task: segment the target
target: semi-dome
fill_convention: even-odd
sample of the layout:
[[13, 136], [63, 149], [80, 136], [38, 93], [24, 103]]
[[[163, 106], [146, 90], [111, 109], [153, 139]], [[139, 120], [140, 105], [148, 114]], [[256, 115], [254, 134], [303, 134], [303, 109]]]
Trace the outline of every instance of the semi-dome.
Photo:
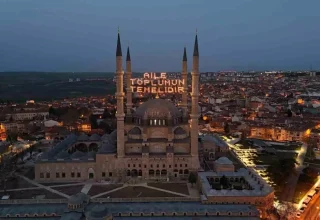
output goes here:
[[179, 135], [187, 134], [186, 133], [186, 132], [183, 128], [179, 127], [174, 130], [174, 134]]
[[85, 141], [89, 140], [89, 137], [85, 134], [81, 134], [78, 138], [77, 140], [80, 141]]
[[135, 127], [129, 131], [129, 134], [136, 135], [140, 135], [141, 133], [141, 132], [140, 128], [136, 127]]
[[90, 136], [89, 140], [92, 141], [100, 141], [101, 139], [101, 138], [98, 134], [94, 134]]
[[103, 143], [100, 147], [98, 151], [99, 154], [103, 154], [114, 153], [116, 152], [116, 145], [109, 143]]
[[233, 164], [231, 160], [226, 157], [220, 157], [219, 159], [214, 162], [221, 164], [232, 165]]
[[181, 113], [176, 106], [172, 103], [163, 99], [151, 99], [144, 103], [138, 108], [134, 114], [136, 116], [142, 118], [146, 116], [152, 118], [164, 117], [166, 118], [169, 116], [173, 117], [177, 117], [181, 116]]

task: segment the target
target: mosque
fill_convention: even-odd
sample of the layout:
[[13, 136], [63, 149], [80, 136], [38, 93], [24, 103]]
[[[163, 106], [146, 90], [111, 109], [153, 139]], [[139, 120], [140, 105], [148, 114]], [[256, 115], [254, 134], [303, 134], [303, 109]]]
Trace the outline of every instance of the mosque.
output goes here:
[[[191, 111], [188, 107], [187, 80], [188, 73], [186, 48], [184, 48], [182, 63], [182, 80], [184, 80], [181, 108], [179, 110], [172, 102], [159, 98], [151, 99], [142, 104], [134, 112], [132, 101], [132, 92], [131, 82], [132, 76], [130, 52], [128, 47], [126, 59], [126, 72], [124, 73], [122, 66], [123, 61], [120, 37], [118, 32], [116, 55], [116, 88], [117, 110], [116, 114], [117, 130], [103, 136], [96, 135], [88, 136], [84, 134], [79, 136], [71, 135], [47, 152], [45, 152], [35, 166], [35, 179], [40, 182], [47, 182], [84, 181], [90, 179], [97, 181], [109, 179], [130, 177], [135, 176], [146, 180], [157, 179], [186, 178], [191, 171], [198, 171], [200, 167], [198, 152], [198, 122], [199, 116], [198, 107], [199, 85], [199, 60], [198, 39], [196, 34], [193, 55], [191, 105]], [[125, 107], [123, 99], [127, 100]]]

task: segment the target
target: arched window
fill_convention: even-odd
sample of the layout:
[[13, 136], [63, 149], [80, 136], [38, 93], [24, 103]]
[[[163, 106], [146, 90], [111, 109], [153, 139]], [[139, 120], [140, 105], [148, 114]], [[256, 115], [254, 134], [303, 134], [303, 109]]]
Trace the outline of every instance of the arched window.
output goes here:
[[165, 120], [163, 120], [163, 125], [166, 125]]
[[154, 124], [153, 123], [152, 119], [151, 121], [150, 119], [150, 125]]

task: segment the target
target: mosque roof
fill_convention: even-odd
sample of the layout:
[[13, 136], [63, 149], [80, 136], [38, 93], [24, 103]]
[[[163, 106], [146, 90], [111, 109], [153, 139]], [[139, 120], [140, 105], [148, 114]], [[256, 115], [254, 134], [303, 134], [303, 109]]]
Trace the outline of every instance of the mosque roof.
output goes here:
[[136, 127], [135, 127], [129, 131], [129, 134], [138, 135], [142, 134], [141, 133], [141, 132], [140, 128]]
[[216, 163], [221, 164], [228, 165], [232, 165], [233, 163], [231, 160], [226, 157], [221, 157], [215, 161]]
[[89, 140], [92, 141], [100, 141], [101, 139], [101, 138], [98, 134], [94, 134], [90, 136]]
[[77, 139], [77, 141], [85, 141], [89, 140], [89, 137], [85, 134], [81, 134]]
[[174, 134], [180, 135], [185, 134], [186, 134], [186, 131], [180, 127], [179, 127], [174, 130]]
[[182, 115], [182, 114], [179, 110], [172, 102], [160, 98], [158, 99], [151, 99], [145, 102], [138, 108], [134, 114], [134, 115], [142, 118], [146, 116], [151, 117], [169, 117], [169, 116], [173, 117], [177, 117]]

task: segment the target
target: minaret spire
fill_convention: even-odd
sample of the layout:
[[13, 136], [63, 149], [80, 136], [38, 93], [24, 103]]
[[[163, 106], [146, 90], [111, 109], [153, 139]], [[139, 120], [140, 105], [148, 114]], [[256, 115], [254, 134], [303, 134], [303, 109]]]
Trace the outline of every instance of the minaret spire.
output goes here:
[[[187, 99], [188, 101], [188, 85], [187, 80], [188, 76], [187, 61], [186, 47], [184, 47], [183, 57], [182, 62], [182, 72], [181, 77], [182, 75], [182, 79], [184, 82], [184, 89], [182, 95], [182, 101], [181, 106], [183, 110], [184, 114], [184, 116], [187, 116], [188, 108]], [[183, 119], [186, 121], [189, 119], [186, 117]]]
[[132, 97], [131, 80], [132, 76], [131, 63], [130, 52], [129, 45], [127, 49], [126, 66], [126, 96], [127, 102], [126, 107], [127, 119], [126, 119], [128, 122], [132, 122], [132, 117], [131, 113], [132, 107]]
[[199, 56], [198, 43], [197, 31], [196, 29], [196, 34], [194, 48], [193, 56], [197, 56], [198, 57]]
[[121, 43], [120, 39], [120, 35], [119, 26], [118, 28], [118, 32], [117, 45], [116, 54], [117, 58], [118, 56], [122, 56]]
[[184, 47], [183, 61], [187, 61], [186, 47]]
[[190, 117], [191, 121], [190, 123], [191, 137], [191, 152], [193, 164], [192, 166], [195, 167], [199, 167], [198, 150], [198, 133], [199, 127], [198, 123], [199, 115], [198, 109], [199, 89], [199, 60], [198, 39], [197, 34], [196, 32], [195, 40], [193, 56], [193, 65], [191, 74], [192, 78], [192, 89], [191, 96], [192, 104]]
[[126, 61], [131, 61], [130, 54], [129, 45], [127, 49], [127, 54]]
[[117, 121], [117, 156], [121, 158], [122, 157], [123, 157], [125, 153], [124, 148], [125, 143], [124, 142], [124, 120], [125, 116], [124, 109], [124, 95], [125, 95], [123, 91], [123, 76], [124, 74], [122, 66], [122, 54], [119, 29], [118, 31], [117, 45], [116, 54], [116, 89], [117, 109], [116, 115]]

